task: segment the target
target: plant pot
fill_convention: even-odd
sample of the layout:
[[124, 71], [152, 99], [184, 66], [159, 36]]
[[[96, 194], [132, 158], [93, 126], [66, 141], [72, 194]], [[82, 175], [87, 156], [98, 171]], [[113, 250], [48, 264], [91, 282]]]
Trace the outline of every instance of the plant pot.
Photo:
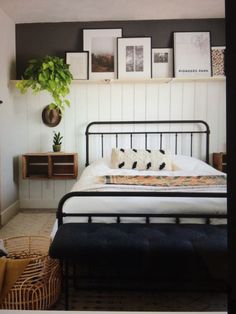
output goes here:
[[56, 152], [60, 152], [61, 150], [61, 145], [53, 145], [53, 151]]

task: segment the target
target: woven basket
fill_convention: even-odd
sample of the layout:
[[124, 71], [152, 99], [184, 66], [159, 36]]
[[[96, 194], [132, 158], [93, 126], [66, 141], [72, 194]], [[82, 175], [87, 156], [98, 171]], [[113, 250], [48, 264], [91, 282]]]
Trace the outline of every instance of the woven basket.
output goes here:
[[60, 294], [61, 280], [61, 274], [59, 262], [58, 260], [52, 259], [48, 256], [48, 251], [50, 243], [50, 238], [41, 236], [23, 236], [19, 237], [15, 237], [4, 239], [4, 245], [8, 253], [8, 258], [17, 259], [29, 258], [30, 262], [8, 293], [0, 305], [0, 308], [5, 309], [34, 310], [42, 310], [49, 309], [57, 300]]

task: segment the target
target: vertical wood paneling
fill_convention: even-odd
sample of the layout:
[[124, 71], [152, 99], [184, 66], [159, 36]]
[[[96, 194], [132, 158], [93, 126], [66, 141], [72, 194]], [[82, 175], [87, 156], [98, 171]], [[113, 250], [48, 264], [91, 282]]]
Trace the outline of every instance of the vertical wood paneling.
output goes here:
[[[71, 141], [70, 137], [66, 139], [66, 130], [65, 132], [66, 126], [66, 116], [67, 112], [66, 111], [63, 115], [63, 117], [59, 125], [54, 128], [55, 130], [55, 132], [60, 132], [63, 136], [62, 147], [62, 151], [65, 151], [66, 143], [68, 140]], [[66, 186], [65, 181], [57, 180], [53, 180], [54, 182], [54, 187], [53, 185], [54, 191], [53, 196], [54, 194], [54, 200], [56, 200], [60, 199], [61, 195], [65, 194], [66, 190]], [[71, 93], [70, 96], [71, 98]], [[71, 140], [73, 141], [73, 139]], [[73, 121], [72, 122], [73, 124]]]
[[[87, 103], [88, 107], [88, 122], [94, 121], [98, 121], [99, 119], [99, 85], [93, 84], [89, 84], [88, 87], [88, 93], [87, 95], [88, 99]], [[96, 159], [99, 155], [99, 153], [97, 149], [98, 146], [99, 148], [100, 139], [99, 137], [95, 138], [95, 136], [91, 142], [90, 148], [91, 156], [95, 157], [91, 160], [96, 160]]]
[[55, 181], [53, 180], [42, 180], [42, 199], [45, 200], [54, 200]]
[[69, 95], [68, 100], [70, 101], [70, 105], [69, 109], [67, 106], [66, 111], [64, 117], [65, 124], [63, 143], [64, 141], [64, 150], [68, 152], [74, 152], [76, 147], [76, 139], [75, 135], [76, 123], [76, 85], [72, 85], [71, 87], [71, 91]]
[[195, 108], [195, 83], [189, 82], [191, 83], [183, 84], [183, 89], [182, 87], [183, 92], [182, 101], [183, 99], [182, 108], [182, 119], [192, 119], [194, 118]]
[[[159, 85], [155, 84], [146, 84], [146, 119], [149, 120], [158, 120], [159, 98]], [[148, 138], [147, 144], [147, 148], [152, 149], [156, 149], [159, 147], [158, 144], [159, 142], [156, 136], [149, 135]], [[158, 131], [158, 127], [155, 125], [151, 125], [149, 129], [153, 131]]]
[[122, 85], [120, 84], [113, 84], [115, 85], [111, 85], [111, 97], [110, 110], [110, 114], [111, 120], [122, 120], [122, 101], [123, 97], [122, 92]]
[[[182, 119], [183, 109], [183, 83], [175, 83], [171, 84], [171, 92], [170, 113], [170, 119], [173, 120], [180, 120]], [[182, 139], [178, 137], [177, 146], [176, 143], [176, 139], [175, 135], [171, 135], [170, 138], [170, 149], [172, 153], [181, 153]], [[182, 125], [178, 124], [174, 125], [170, 125], [170, 130], [180, 130], [182, 129]]]
[[[126, 121], [129, 120], [134, 120], [134, 84], [123, 84], [122, 89], [122, 120]], [[127, 137], [120, 137], [119, 146], [125, 148], [129, 148], [130, 146], [130, 140], [127, 139]], [[123, 131], [130, 129], [125, 126], [123, 126]]]
[[158, 115], [159, 93], [159, 85], [155, 84], [147, 84], [146, 87], [146, 111], [145, 115], [147, 120], [156, 120], [158, 119]]
[[[207, 83], [200, 82], [196, 82], [195, 85], [195, 112], [194, 117], [196, 120], [200, 119], [201, 120], [208, 121], [207, 118], [208, 97], [208, 87]], [[201, 142], [197, 139], [198, 142], [196, 146], [197, 148], [201, 147], [201, 149], [199, 150], [203, 151], [205, 143]], [[201, 159], [203, 159], [206, 157], [202, 154], [204, 153], [199, 153], [198, 151], [194, 150], [194, 155], [195, 153], [197, 157]]]
[[[40, 96], [35, 97], [31, 91], [26, 94], [27, 99], [28, 115], [28, 150], [34, 152], [40, 152], [41, 140], [41, 133], [40, 135], [41, 127], [41, 115]], [[30, 180], [29, 187], [29, 196], [30, 200], [34, 200], [41, 199], [42, 197], [42, 180]]]
[[[160, 84], [159, 89], [159, 100], [158, 115], [158, 119], [161, 120], [169, 120], [170, 118], [170, 113], [171, 93], [171, 84]], [[163, 148], [169, 146], [169, 139], [167, 142], [166, 137], [164, 137], [161, 145], [161, 139], [159, 139], [158, 148]], [[169, 130], [169, 126], [163, 125], [163, 130], [167, 131]]]
[[[186, 84], [183, 84], [183, 91], [182, 102], [183, 100], [182, 107], [182, 115], [181, 119], [185, 120], [194, 119], [195, 107], [195, 83], [191, 82], [190, 82]], [[190, 155], [191, 151], [190, 150], [190, 145], [181, 145], [180, 149], [178, 153], [185, 155]], [[188, 135], [183, 135], [182, 140], [183, 141], [190, 144], [192, 138]], [[190, 125], [183, 125], [182, 128], [183, 131], [188, 129]]]
[[161, 120], [166, 120], [170, 119], [170, 110], [171, 92], [171, 84], [164, 83], [159, 85], [159, 102], [158, 115], [158, 119]]
[[207, 104], [208, 98], [208, 87], [207, 83], [201, 82], [196, 82], [195, 85], [195, 112], [194, 116], [196, 120], [197, 119], [207, 120], [207, 110], [208, 102]]
[[[110, 96], [111, 97], [110, 102], [110, 116], [111, 120], [121, 121], [122, 119], [122, 95], [122, 85], [120, 84], [113, 84], [115, 85], [111, 85], [111, 89]], [[118, 148], [119, 144], [120, 146], [119, 139], [118, 137], [116, 142], [116, 138], [115, 136], [111, 138], [111, 148], [115, 148], [117, 146]], [[115, 125], [111, 126], [111, 131], [115, 132], [118, 131], [119, 131], [119, 126]]]
[[54, 180], [54, 198], [55, 200], [59, 200], [66, 192], [66, 188], [65, 181], [63, 180]]
[[78, 151], [78, 169], [79, 175], [80, 175], [85, 165], [85, 153], [86, 149], [85, 144], [85, 130], [86, 126], [88, 123], [88, 85], [86, 84], [82, 84], [78, 86], [76, 83], [75, 87], [76, 91], [76, 95], [75, 104], [76, 102], [75, 111], [76, 126], [75, 131], [75, 141], [76, 145], [75, 148], [77, 153]]
[[219, 100], [220, 102], [219, 95], [219, 83], [208, 83], [208, 87], [207, 114], [207, 120], [209, 124], [211, 132], [210, 145], [210, 151], [217, 151], [218, 147], [218, 141], [219, 129], [217, 125], [219, 110], [218, 112], [219, 106]]
[[[96, 84], [96, 82], [88, 84], [73, 84], [69, 98], [71, 102], [71, 108], [67, 108], [61, 122], [56, 128], [50, 128], [44, 125], [41, 120], [41, 111], [51, 100], [47, 93], [42, 93], [37, 96], [28, 93], [24, 96], [16, 94], [16, 102], [25, 110], [24, 117], [25, 152], [52, 151], [52, 143], [53, 131], [60, 131], [63, 135], [63, 150], [79, 152], [79, 175], [85, 166], [85, 129], [87, 124], [92, 121], [105, 120], [140, 120], [199, 119], [205, 120], [209, 123], [211, 130], [211, 152], [224, 150], [226, 143], [226, 123], [225, 82], [214, 82], [194, 82], [150, 83]], [[20, 198], [26, 204], [36, 201], [34, 207], [40, 206], [40, 201], [52, 203], [53, 199], [57, 201], [63, 195], [71, 189], [76, 180], [20, 180]], [[90, 145], [90, 151], [94, 158], [100, 154], [97, 148], [100, 144], [100, 138], [98, 138]], [[120, 138], [118, 147], [129, 147], [131, 141]], [[148, 147], [155, 148], [159, 147], [159, 141], [149, 138]], [[143, 144], [144, 139], [134, 139], [133, 145], [137, 148]], [[104, 141], [105, 148], [109, 146], [115, 147], [115, 138], [109, 142]], [[180, 147], [179, 153], [188, 153], [185, 147], [179, 143]], [[114, 126], [107, 129], [115, 131], [119, 128]], [[167, 139], [163, 144], [163, 148], [169, 145]], [[166, 126], [166, 131], [171, 127]], [[181, 125], [180, 129], [185, 129]], [[123, 130], [127, 129], [124, 125]], [[135, 129], [139, 129], [138, 125]]]
[[[22, 96], [19, 91], [20, 90], [14, 89], [14, 102], [18, 105], [15, 107], [19, 109], [22, 114], [21, 115], [21, 130], [19, 130], [20, 134], [19, 133], [19, 138], [22, 142], [22, 148], [26, 153], [28, 150], [28, 104], [26, 100], [26, 96], [22, 97]], [[19, 196], [20, 200], [25, 199], [29, 199], [29, 180], [26, 180], [22, 179], [21, 156], [20, 155], [19, 160], [19, 165], [20, 163], [19, 172]]]
[[[40, 120], [40, 126], [41, 130], [40, 135], [40, 151], [43, 152], [48, 151], [52, 151], [53, 139], [53, 131], [55, 131], [55, 128], [49, 127], [44, 124], [43, 123], [41, 118]], [[40, 108], [41, 112], [43, 111], [44, 107], [45, 107], [52, 102], [52, 99], [48, 93], [44, 92], [43, 92], [37, 97], [39, 97], [40, 103]]]
[[[43, 124], [41, 119], [40, 124], [40, 139], [41, 137], [40, 144], [40, 152], [43, 152], [52, 151], [53, 139], [53, 131], [55, 131], [55, 128], [52, 128], [47, 126]], [[43, 180], [41, 181], [42, 185], [42, 199], [45, 200], [50, 200], [50, 201], [54, 199], [54, 189], [55, 189], [53, 180]], [[43, 92], [37, 97], [39, 97], [40, 103], [40, 107], [41, 113], [44, 108], [45, 107], [52, 102], [52, 98], [51, 97], [48, 93], [44, 92]], [[34, 152], [32, 149], [30, 152]], [[64, 143], [64, 138], [63, 141]]]
[[77, 181], [76, 179], [74, 180], [66, 180], [65, 183], [66, 183], [65, 187], [66, 193], [70, 192], [72, 189], [74, 185]]
[[[134, 88], [134, 120], [138, 121], [146, 120], [146, 84], [135, 83]], [[143, 136], [137, 135], [133, 137], [133, 147], [138, 149], [146, 147], [145, 146], [145, 137]], [[145, 130], [145, 126], [137, 125], [134, 128], [135, 131], [143, 131]]]
[[[99, 86], [99, 120], [102, 121], [110, 121], [111, 119], [111, 103], [110, 105], [111, 99], [111, 93], [110, 84], [102, 84], [100, 85]], [[105, 136], [102, 138], [101, 136], [100, 140], [100, 144], [103, 140], [103, 148], [101, 154], [103, 154], [103, 158], [104, 157], [109, 154], [110, 156], [110, 151], [111, 141], [110, 136]], [[108, 125], [102, 130], [109, 132], [110, 132], [110, 126]]]

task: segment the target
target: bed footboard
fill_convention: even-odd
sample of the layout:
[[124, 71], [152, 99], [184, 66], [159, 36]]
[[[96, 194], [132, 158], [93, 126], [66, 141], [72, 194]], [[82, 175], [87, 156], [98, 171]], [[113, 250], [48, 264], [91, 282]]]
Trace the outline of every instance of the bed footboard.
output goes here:
[[57, 212], [58, 226], [63, 225], [63, 217], [88, 217], [88, 223], [91, 223], [93, 217], [116, 217], [117, 223], [120, 223], [122, 217], [143, 217], [146, 219], [146, 223], [150, 223], [150, 218], [175, 218], [175, 222], [179, 223], [181, 218], [204, 218], [206, 224], [210, 224], [210, 220], [216, 218], [223, 219], [227, 219], [227, 214], [217, 214], [205, 213], [207, 214], [199, 213], [162, 213], [155, 214], [153, 213], [145, 213], [139, 214], [135, 213], [88, 213], [83, 213], [81, 208], [81, 212], [67, 213], [63, 211], [63, 207], [67, 200], [73, 197], [138, 197], [183, 197], [210, 198], [226, 198], [228, 193], [211, 193], [203, 192], [205, 193], [193, 192], [194, 193], [186, 192], [108, 192], [86, 191], [69, 192], [63, 196], [59, 203]]

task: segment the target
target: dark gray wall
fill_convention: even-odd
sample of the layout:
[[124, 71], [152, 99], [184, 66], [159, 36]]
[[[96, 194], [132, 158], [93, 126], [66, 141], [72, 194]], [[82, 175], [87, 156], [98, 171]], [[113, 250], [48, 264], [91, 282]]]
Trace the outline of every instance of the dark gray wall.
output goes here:
[[17, 79], [20, 79], [27, 65], [27, 61], [32, 58], [48, 55], [56, 55], [60, 57], [65, 57], [65, 52], [82, 51], [83, 47], [82, 28], [123, 28], [123, 37], [130, 36], [152, 36], [152, 46], [165, 48], [168, 47], [173, 47], [172, 33], [175, 31], [210, 31], [212, 46], [225, 45], [225, 19], [196, 19], [194, 20], [161, 20], [129, 21], [80, 22], [50, 23], [16, 24], [16, 55]]

